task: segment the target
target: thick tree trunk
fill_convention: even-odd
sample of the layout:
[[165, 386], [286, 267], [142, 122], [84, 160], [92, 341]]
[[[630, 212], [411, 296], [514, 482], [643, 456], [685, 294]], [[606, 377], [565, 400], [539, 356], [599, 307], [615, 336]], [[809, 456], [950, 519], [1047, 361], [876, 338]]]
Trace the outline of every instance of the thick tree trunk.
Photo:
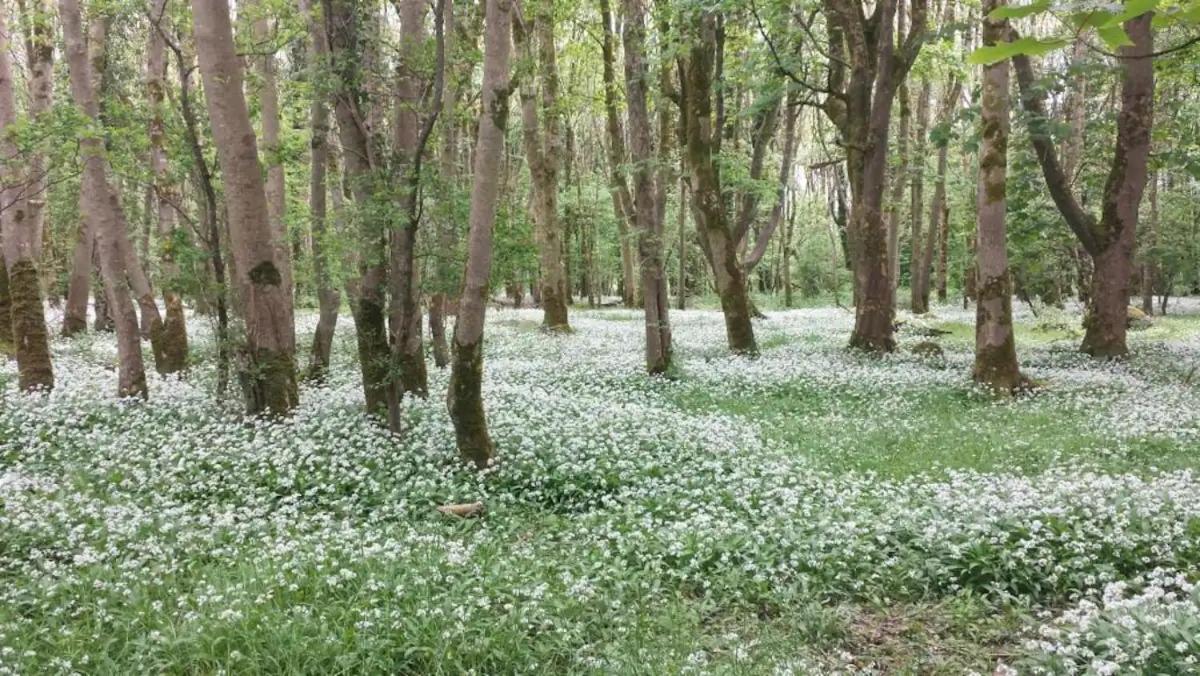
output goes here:
[[718, 51], [718, 20], [714, 12], [697, 12], [690, 30], [694, 31], [692, 44], [681, 59], [683, 112], [685, 119], [685, 159], [691, 175], [693, 213], [701, 239], [701, 243], [713, 272], [724, 316], [729, 349], [736, 353], [756, 354], [758, 348], [753, 331], [751, 310], [743, 270], [737, 253], [737, 241], [730, 226], [723, 194], [718, 162], [721, 126], [719, 117], [713, 118], [713, 89], [712, 76]]
[[[28, 0], [18, 0], [26, 28], [25, 41], [25, 50], [28, 67], [28, 87], [29, 97], [27, 113], [30, 118], [36, 120], [50, 110], [52, 105], [54, 40], [53, 27], [53, 0], [34, 0], [27, 5]], [[45, 236], [46, 222], [45, 216], [47, 163], [44, 153], [34, 150], [28, 160], [30, 182], [27, 194], [27, 217], [34, 232], [33, 255], [36, 260], [43, 261], [42, 253]], [[41, 273], [46, 274], [47, 270], [42, 269]]]
[[563, 248], [562, 226], [557, 216], [558, 175], [562, 148], [560, 113], [558, 109], [558, 74], [555, 53], [553, 8], [546, 8], [525, 20], [532, 26], [523, 27], [518, 23], [514, 35], [523, 60], [536, 68], [536, 78], [527, 73], [521, 83], [522, 136], [527, 164], [530, 172], [532, 212], [540, 265], [540, 292], [543, 314], [543, 328], [553, 331], [569, 331], [566, 276], [562, 252]]
[[[1012, 292], [1006, 251], [1006, 202], [1007, 146], [1009, 131], [1009, 66], [1007, 60], [985, 66], [982, 79], [981, 138], [977, 194], [978, 278], [978, 300], [976, 314], [976, 339], [973, 378], [997, 392], [1010, 393], [1026, 385], [1016, 358], [1011, 305]], [[983, 44], [991, 46], [1003, 41], [1008, 22], [987, 18], [988, 14], [1003, 4], [1005, 0], [984, 0]]]
[[603, 31], [602, 46], [604, 94], [610, 177], [610, 189], [618, 230], [622, 269], [621, 295], [626, 307], [635, 307], [637, 295], [633, 243], [630, 233], [634, 216], [633, 198], [623, 173], [623, 167], [626, 161], [625, 138], [617, 108], [617, 90], [615, 71], [615, 52], [611, 12], [609, 0], [599, 0], [600, 13]]
[[[165, 40], [159, 30], [151, 25], [147, 59], [147, 93], [151, 111], [149, 130], [151, 168], [153, 173], [156, 208], [154, 216], [159, 239], [163, 297], [166, 314], [164, 320], [152, 326], [152, 343], [157, 354], [155, 362], [160, 373], [167, 374], [179, 372], [186, 368], [188, 355], [188, 339], [180, 287], [179, 269], [175, 261], [176, 239], [184, 233], [177, 231], [175, 209], [180, 201], [177, 189], [171, 182], [166, 151], [163, 110], [165, 96], [164, 83], [166, 68]], [[152, 10], [152, 21], [159, 22], [165, 13], [168, 0], [155, 0]]]
[[[102, 139], [89, 134], [79, 140], [84, 159], [80, 206], [84, 216], [90, 223], [89, 229], [95, 234], [107, 300], [116, 324], [118, 356], [118, 397], [146, 397], [147, 389], [136, 314], [125, 279], [127, 259], [120, 240], [128, 241], [124, 231], [125, 225], [115, 193], [108, 184], [107, 169]], [[82, 112], [94, 121], [99, 121], [99, 107], [93, 86], [93, 76], [85, 44], [78, 0], [59, 0], [60, 18], [62, 23], [73, 99]]]
[[[25, 391], [53, 389], [54, 381], [45, 316], [37, 265], [41, 223], [40, 218], [31, 218], [30, 194], [36, 199], [41, 200], [40, 193], [33, 192], [41, 184], [40, 167], [28, 166], [28, 174], [10, 165], [0, 172], [0, 201], [4, 206], [0, 219], [0, 239], [3, 243], [3, 263], [0, 267], [0, 351], [11, 352], [17, 360], [19, 388]], [[6, 11], [0, 7], [0, 154], [7, 158], [16, 157], [17, 149], [10, 136], [12, 126], [17, 120], [16, 102], [10, 57], [11, 39]]]
[[379, 161], [375, 141], [372, 137], [371, 114], [363, 106], [364, 95], [361, 81], [366, 70], [359, 65], [361, 50], [356, 3], [346, 0], [323, 0], [326, 27], [338, 88], [334, 95], [336, 116], [343, 154], [343, 167], [359, 212], [359, 258], [360, 276], [353, 301], [359, 362], [362, 376], [366, 409], [372, 415], [385, 415], [392, 381], [389, 376], [390, 358], [385, 313], [387, 275], [386, 264], [386, 228], [379, 215], [384, 210], [383, 197], [376, 194]]
[[886, 189], [885, 173], [891, 113], [896, 88], [913, 64], [924, 39], [927, 4], [924, 0], [911, 0], [911, 28], [898, 45], [894, 34], [896, 0], [878, 1], [868, 19], [860, 3], [825, 0], [825, 13], [831, 27], [829, 33], [831, 48], [850, 59], [830, 63], [829, 89], [837, 94], [825, 98], [824, 110], [841, 132], [847, 155], [847, 172], [852, 191], [846, 246], [854, 275], [856, 318], [849, 346], [873, 352], [888, 352], [896, 347], [893, 335], [894, 297], [888, 273], [887, 227], [882, 215], [882, 196]]
[[244, 99], [242, 62], [235, 49], [228, 0], [193, 0], [193, 19], [200, 71], [205, 85], [206, 100], [224, 181], [234, 266], [246, 329], [246, 349], [241, 377], [249, 413], [287, 414], [298, 402], [295, 362], [295, 335], [291, 294], [285, 285], [291, 277], [286, 259], [281, 258], [278, 238], [272, 230], [264, 180], [260, 169], [257, 144]]
[[649, 72], [645, 59], [645, 34], [646, 10], [642, 0], [624, 0], [625, 23], [624, 36], [625, 75], [630, 136], [630, 158], [634, 166], [633, 174], [635, 226], [637, 232], [645, 328], [645, 354], [647, 370], [651, 374], [665, 374], [671, 366], [671, 330], [668, 313], [669, 302], [662, 250], [664, 227], [659, 191], [666, 191], [665, 180], [656, 184], [651, 173], [654, 156], [647, 99]]
[[453, 353], [448, 398], [448, 409], [455, 428], [457, 446], [461, 456], [481, 469], [489, 465], [493, 455], [493, 445], [488, 432], [482, 397], [484, 319], [487, 306], [492, 259], [493, 230], [500, 187], [500, 168], [507, 124], [510, 76], [512, 5], [510, 0], [486, 0], [484, 64], [480, 114], [471, 194], [467, 259], [453, 340]]
[[1019, 55], [1013, 58], [1024, 104], [1031, 117], [1030, 135], [1051, 197], [1094, 264], [1084, 324], [1085, 332], [1080, 351], [1099, 358], [1118, 358], [1127, 355], [1126, 332], [1127, 310], [1130, 294], [1134, 244], [1139, 208], [1146, 182], [1152, 123], [1154, 86], [1152, 12], [1125, 21], [1124, 28], [1133, 44], [1121, 48], [1122, 88], [1115, 149], [1104, 191], [1099, 219], [1086, 212], [1075, 198], [1068, 178], [1061, 165], [1048, 130], [1042, 92], [1035, 85], [1032, 67], [1027, 56]]
[[331, 160], [328, 148], [329, 118], [325, 87], [318, 85], [329, 67], [329, 48], [323, 11], [320, 7], [313, 7], [310, 0], [301, 0], [301, 8], [308, 16], [310, 35], [308, 49], [311, 77], [314, 87], [313, 98], [310, 108], [310, 211], [312, 238], [312, 264], [318, 299], [319, 315], [314, 333], [307, 374], [309, 378], [320, 381], [327, 375], [330, 364], [332, 344], [340, 308], [341, 296], [331, 277], [325, 248], [327, 237], [327, 169]]

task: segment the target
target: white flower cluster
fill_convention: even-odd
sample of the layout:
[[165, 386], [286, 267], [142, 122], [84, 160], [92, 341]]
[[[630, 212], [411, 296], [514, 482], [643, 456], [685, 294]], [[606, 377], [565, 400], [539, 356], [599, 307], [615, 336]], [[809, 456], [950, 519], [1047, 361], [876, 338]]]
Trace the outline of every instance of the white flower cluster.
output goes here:
[[1200, 672], [1200, 588], [1181, 573], [1156, 569], [1144, 575], [1106, 585], [1100, 599], [1085, 599], [1041, 627], [1036, 638], [1028, 640], [1024, 647], [1029, 654], [1023, 666], [1032, 674], [1095, 674], [1105, 676], [1118, 673], [1179, 674]]
[[[330, 382], [305, 386], [296, 415], [284, 421], [242, 420], [236, 400], [215, 401], [211, 328], [197, 316], [190, 327], [195, 354], [206, 358], [184, 379], [151, 377], [149, 402], [115, 402], [112, 337], [92, 336], [53, 344], [59, 387], [49, 394], [17, 394], [11, 364], [0, 368], [0, 491], [0, 673], [215, 671], [360, 672], [705, 671], [719, 655], [740, 664], [755, 660], [756, 645], [734, 645], [713, 658], [688, 630], [668, 640], [665, 627], [693, 624], [696, 604], [780, 606], [795, 602], [935, 599], [965, 592], [1037, 605], [1083, 602], [1104, 585], [1136, 580], [1156, 569], [1194, 571], [1200, 568], [1200, 481], [1188, 459], [1200, 428], [1200, 393], [1171, 375], [1179, 360], [1200, 356], [1200, 341], [1179, 340], [1124, 365], [1095, 365], [1054, 344], [1022, 350], [1028, 373], [1048, 383], [1037, 396], [997, 405], [969, 385], [970, 345], [947, 341], [944, 361], [930, 364], [905, 352], [875, 360], [842, 349], [852, 317], [840, 309], [782, 312], [758, 325], [764, 352], [757, 360], [726, 356], [720, 314], [700, 311], [673, 315], [679, 378], [644, 376], [639, 312], [576, 312], [572, 335], [541, 334], [536, 311], [498, 311], [489, 318], [484, 395], [500, 461], [482, 474], [458, 461], [442, 396], [404, 401], [404, 436], [392, 436], [364, 417], [352, 330], [339, 328]], [[1115, 603], [1096, 612], [1118, 632], [1128, 616], [1141, 618], [1119, 645], [1132, 656], [1155, 617], [1187, 617], [1185, 610], [1119, 609]], [[951, 455], [935, 466], [861, 472], [918, 445], [945, 446]], [[1066, 617], [1046, 641], [1112, 660]], [[436, 505], [476, 500], [488, 506], [481, 519], [458, 521], [436, 513]], [[1148, 578], [1132, 598], [1157, 585], [1184, 605], [1183, 584]], [[445, 392], [447, 375], [431, 367], [431, 392]], [[984, 449], [1007, 460], [975, 462]], [[299, 332], [306, 336], [315, 318], [302, 315]], [[1037, 662], [1052, 672], [1075, 663]]]

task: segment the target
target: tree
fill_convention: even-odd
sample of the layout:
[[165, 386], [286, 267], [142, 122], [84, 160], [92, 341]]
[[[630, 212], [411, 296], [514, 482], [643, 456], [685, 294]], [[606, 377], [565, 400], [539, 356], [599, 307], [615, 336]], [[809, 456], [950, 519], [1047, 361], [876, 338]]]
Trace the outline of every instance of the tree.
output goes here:
[[[80, 208], [97, 248], [106, 297], [112, 313], [117, 334], [118, 360], [118, 397], [146, 397], [148, 392], [141, 350], [137, 317], [126, 281], [128, 253], [132, 254], [132, 247], [128, 245], [124, 215], [116, 194], [108, 182], [108, 171], [102, 137], [93, 131], [84, 134], [79, 141], [84, 160], [80, 202]], [[60, 17], [63, 27], [72, 96], [75, 104], [93, 125], [99, 125], [99, 105], [95, 96], [92, 68], [84, 40], [80, 10], [78, 0], [59, 0]]]
[[278, 239], [271, 228], [264, 181], [260, 168], [257, 145], [244, 98], [242, 63], [234, 47], [228, 0], [193, 0], [193, 17], [198, 59], [217, 153], [224, 180], [232, 254], [245, 327], [245, 347], [241, 356], [240, 375], [248, 413], [287, 414], [298, 402], [294, 356], [295, 343], [292, 298], [285, 285], [285, 260], [280, 259]]
[[713, 80], [721, 74], [716, 70], [718, 53], [724, 49], [717, 13], [698, 9], [685, 18], [689, 44], [679, 57], [681, 86], [680, 107], [684, 119], [685, 161], [691, 177], [692, 208], [703, 250], [713, 273], [723, 312], [729, 349], [734, 352], [751, 354], [757, 351], [744, 272], [738, 257], [736, 237], [727, 212], [720, 172], [721, 119], [713, 116]]
[[[1007, 258], [1006, 221], [1007, 148], [1009, 131], [1009, 71], [1007, 59], [984, 66], [981, 100], [981, 139], [977, 194], [977, 299], [974, 380], [998, 392], [1010, 393], [1026, 385], [1017, 363], [1012, 318], [1012, 291]], [[985, 0], [982, 38], [984, 46], [993, 46], [1003, 40], [1008, 22], [988, 15], [1005, 0]]]
[[[38, 268], [41, 220], [31, 216], [30, 194], [40, 186], [40, 166], [30, 167], [27, 175], [12, 166], [18, 150], [11, 138], [16, 117], [16, 108], [10, 56], [11, 36], [5, 9], [0, 6], [0, 154], [5, 160], [5, 168], [0, 177], [0, 240], [3, 244], [3, 264], [0, 269], [0, 292], [7, 292], [7, 307], [0, 306], [0, 337], [8, 339], [15, 354], [18, 368], [18, 385], [22, 390], [53, 389], [54, 381]], [[33, 199], [41, 200], [40, 193], [33, 193]]]
[[1095, 357], [1116, 358], [1127, 355], [1126, 332], [1127, 310], [1130, 296], [1134, 243], [1140, 204], [1146, 183], [1153, 112], [1154, 83], [1152, 11], [1122, 21], [1129, 44], [1119, 47], [1121, 78], [1121, 103], [1117, 123], [1116, 144], [1102, 198], [1099, 219], [1081, 205], [1059, 160], [1045, 111], [1044, 92], [1037, 86], [1029, 55], [1018, 53], [1012, 56], [1020, 88], [1022, 103], [1030, 118], [1030, 137], [1049, 192], [1057, 208], [1092, 260], [1093, 274], [1084, 323], [1085, 333], [1080, 350]]
[[500, 185], [500, 162], [504, 150], [508, 113], [508, 97], [511, 92], [510, 75], [512, 7], [510, 0], [486, 0], [484, 68], [470, 207], [467, 261], [453, 339], [453, 352], [448, 397], [448, 409], [455, 428], [457, 446], [461, 456], [482, 469], [490, 464], [494, 450], [487, 426], [482, 399], [483, 354], [482, 346], [492, 260], [493, 231]]
[[554, 331], [569, 330], [567, 298], [567, 282], [563, 258], [563, 231], [557, 213], [558, 176], [562, 148], [560, 112], [558, 106], [559, 77], [555, 54], [556, 50], [553, 7], [547, 0], [538, 0], [529, 15], [514, 22], [514, 37], [524, 66], [528, 70], [521, 79], [520, 92], [522, 116], [522, 137], [526, 161], [530, 172], [532, 213], [541, 270], [540, 279], [544, 328]]
[[647, 370], [652, 374], [663, 374], [670, 368], [672, 347], [667, 282], [663, 261], [664, 218], [658, 202], [667, 185], [665, 180], [655, 183], [652, 171], [654, 159], [647, 99], [649, 72], [645, 59], [645, 38], [646, 10], [642, 0], [624, 0], [625, 22], [624, 41], [625, 73], [630, 139], [630, 155], [633, 165], [633, 196], [645, 324], [645, 350]]
[[167, 0], [155, 0], [152, 10], [152, 21], [147, 52], [146, 80], [148, 101], [151, 111], [149, 127], [150, 159], [157, 205], [155, 215], [156, 227], [160, 240], [160, 257], [163, 275], [162, 289], [166, 319], [150, 329], [159, 333], [151, 338], [159, 353], [156, 363], [159, 372], [166, 374], [182, 371], [186, 367], [188, 354], [187, 330], [180, 287], [180, 272], [175, 261], [175, 249], [184, 233], [176, 228], [176, 213], [180, 200], [178, 192], [169, 174], [168, 158], [165, 148], [164, 111], [166, 60], [165, 36], [156, 27], [166, 12]]
[[894, 28], [897, 0], [879, 0], [869, 14], [858, 0], [824, 0], [824, 12], [826, 17], [830, 60], [823, 110], [838, 130], [844, 147], [851, 195], [848, 229], [848, 251], [854, 276], [856, 323], [849, 342], [852, 347], [877, 352], [893, 351], [895, 344], [893, 336], [894, 296], [887, 274], [887, 228], [882, 217], [882, 196], [885, 190], [885, 173], [891, 112], [896, 89], [907, 75], [924, 41], [927, 0], [911, 0], [911, 27], [897, 47]]
[[608, 143], [607, 150], [610, 192], [618, 230], [622, 280], [621, 291], [624, 304], [628, 307], [635, 306], [637, 291], [634, 270], [634, 255], [630, 233], [633, 221], [633, 198], [623, 172], [627, 156], [625, 144], [625, 137], [617, 107], [617, 89], [615, 73], [615, 48], [613, 34], [611, 10], [609, 0], [599, 0], [600, 14], [602, 26], [602, 48], [605, 118]]
[[381, 194], [383, 187], [378, 144], [369, 125], [372, 120], [367, 107], [369, 103], [363, 85], [364, 74], [360, 62], [362, 42], [359, 25], [362, 20], [356, 3], [349, 0], [322, 0], [335, 87], [333, 98], [343, 156], [344, 171], [355, 203], [358, 234], [357, 242], [360, 275], [352, 298], [359, 360], [367, 412], [376, 415], [386, 413], [390, 395], [390, 356], [385, 317], [387, 267], [385, 215], [387, 196]]
[[329, 367], [332, 344], [342, 298], [331, 277], [326, 251], [327, 230], [327, 182], [329, 119], [326, 86], [324, 82], [329, 70], [329, 48], [323, 11], [318, 7], [311, 7], [311, 0], [302, 0], [301, 7], [309, 21], [309, 70], [313, 92], [310, 110], [310, 182], [309, 201], [312, 237], [312, 264], [318, 299], [319, 315], [314, 334], [307, 376], [318, 380], [324, 377]]

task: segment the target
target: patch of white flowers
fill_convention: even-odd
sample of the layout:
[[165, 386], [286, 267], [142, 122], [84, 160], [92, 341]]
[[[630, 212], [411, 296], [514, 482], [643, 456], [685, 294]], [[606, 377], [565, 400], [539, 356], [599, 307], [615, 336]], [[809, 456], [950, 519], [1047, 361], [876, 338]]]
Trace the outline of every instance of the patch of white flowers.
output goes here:
[[1025, 648], [1029, 655], [1023, 666], [1032, 674], [1095, 674], [1105, 676], [1118, 673], [1179, 674], [1200, 672], [1200, 588], [1181, 573], [1156, 569], [1127, 581], [1112, 582], [1106, 585], [1100, 599], [1086, 598], [1040, 627], [1037, 637], [1026, 641]]
[[[1038, 603], [1079, 602], [1079, 610], [1050, 623], [1037, 648], [1056, 659], [1087, 652], [1107, 660], [1088, 628], [1106, 621], [1127, 653], [1140, 656], [1142, 630], [1164, 617], [1196, 616], [1196, 600], [1186, 577], [1141, 579], [1155, 569], [1193, 571], [1200, 565], [1200, 478], [1187, 469], [1112, 473], [1090, 463], [1052, 464], [1040, 473], [943, 469], [897, 477], [828, 469], [815, 458], [852, 449], [864, 434], [900, 429], [935, 396], [965, 396], [982, 403], [973, 413], [1035, 420], [1000, 443], [1017, 451], [1038, 433], [1038, 413], [1068, 411], [1084, 425], [1103, 425], [1117, 455], [1147, 440], [1176, 447], [1200, 440], [1200, 398], [1195, 387], [1166, 376], [1158, 357], [1101, 367], [1054, 346], [1023, 350], [1028, 373], [1050, 383], [1045, 394], [992, 408], [969, 384], [970, 349], [949, 345], [943, 362], [932, 364], [904, 352], [877, 360], [842, 350], [852, 317], [841, 309], [783, 312], [758, 325], [765, 351], [757, 360], [726, 356], [721, 316], [708, 311], [674, 314], [679, 380], [644, 377], [638, 312], [576, 312], [570, 336], [536, 332], [536, 311], [498, 311], [489, 318], [484, 395], [500, 460], [483, 474], [459, 463], [443, 398], [448, 374], [431, 368], [430, 398], [406, 401], [404, 435], [392, 436], [364, 417], [351, 329], [342, 320], [330, 382], [305, 386], [296, 415], [279, 422], [239, 419], [237, 401], [215, 402], [210, 359], [183, 380], [151, 376], [149, 402], [116, 402], [112, 338], [91, 336], [53, 344], [59, 387], [49, 394], [17, 394], [11, 364], [0, 370], [0, 529], [0, 672], [214, 671], [268, 655], [279, 671], [423, 672], [435, 663], [492, 672], [581, 670], [620, 671], [620, 664], [703, 671], [706, 653], [690, 645], [654, 650], [635, 637], [655, 635], [655, 617], [681, 598], [782, 605], [798, 598], [825, 600], [936, 598], [965, 591]], [[816, 396], [818, 403], [798, 408], [793, 422], [821, 432], [815, 448], [793, 448], [749, 417], [678, 402], [698, 392], [717, 398]], [[484, 518], [460, 522], [435, 513], [435, 505], [476, 500], [488, 507]], [[1137, 590], [1125, 601], [1086, 606], [1090, 593], [1125, 581]], [[193, 349], [211, 356], [211, 332], [202, 318], [192, 318]], [[1168, 605], [1131, 604], [1155, 587], [1173, 595]], [[1200, 342], [1163, 348], [1196, 358]], [[972, 435], [973, 419], [954, 420], [954, 434]], [[514, 651], [551, 662], [512, 664]], [[1043, 660], [1038, 668], [1064, 670], [1075, 662]], [[297, 335], [309, 336], [315, 318], [305, 315]]]

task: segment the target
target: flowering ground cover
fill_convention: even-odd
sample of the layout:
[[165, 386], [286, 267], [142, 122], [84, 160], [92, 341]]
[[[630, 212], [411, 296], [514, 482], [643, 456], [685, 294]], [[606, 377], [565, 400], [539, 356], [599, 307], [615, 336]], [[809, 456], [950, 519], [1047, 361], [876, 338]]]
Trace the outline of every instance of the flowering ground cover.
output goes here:
[[[671, 379], [647, 379], [642, 372], [640, 313], [622, 310], [576, 311], [570, 336], [542, 334], [535, 311], [503, 310], [489, 317], [485, 395], [500, 462], [482, 475], [459, 464], [442, 396], [406, 402], [404, 437], [391, 436], [364, 418], [351, 331], [343, 319], [329, 383], [303, 388], [301, 408], [286, 422], [247, 421], [213, 395], [212, 339], [202, 317], [191, 322], [197, 367], [183, 380], [153, 378], [149, 403], [115, 402], [112, 337], [92, 335], [53, 344], [60, 386], [50, 395], [18, 396], [11, 364], [0, 370], [0, 673], [765, 673], [1185, 673], [1198, 670], [1200, 625], [1200, 303], [1186, 301], [1130, 338], [1135, 355], [1128, 363], [1096, 363], [1076, 353], [1075, 315], [1018, 312], [1018, 353], [1039, 391], [1014, 401], [997, 401], [970, 386], [972, 314], [945, 306], [922, 318], [902, 317], [901, 351], [880, 360], [844, 350], [852, 316], [836, 307], [775, 312], [757, 325], [764, 351], [756, 360], [725, 355], [722, 316], [705, 310], [673, 314], [679, 368]], [[462, 520], [437, 513], [436, 505], [476, 500], [487, 505], [483, 517]], [[944, 354], [919, 357], [910, 349], [935, 329]], [[432, 370], [431, 391], [444, 393], [447, 374]], [[300, 335], [309, 335], [316, 317], [302, 316]]]

